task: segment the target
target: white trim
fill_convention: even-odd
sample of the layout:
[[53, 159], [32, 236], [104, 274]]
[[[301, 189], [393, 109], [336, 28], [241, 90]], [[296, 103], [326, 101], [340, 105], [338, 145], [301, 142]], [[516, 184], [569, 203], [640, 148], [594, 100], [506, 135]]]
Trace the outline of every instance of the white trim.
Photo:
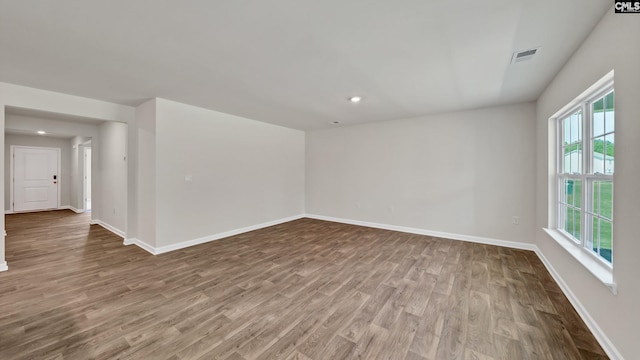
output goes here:
[[135, 245], [139, 247], [153, 255], [158, 255], [157, 251], [156, 251], [155, 247], [152, 246], [146, 243], [139, 239], [135, 238], [130, 238], [128, 239], [124, 239], [123, 244], [124, 245], [126, 246], [131, 245]]
[[[594, 220], [601, 219], [614, 224], [613, 213], [610, 219], [594, 213], [593, 198], [593, 182], [602, 180], [614, 182], [613, 174], [602, 174], [595, 172], [593, 159], [595, 155], [592, 148], [594, 140], [601, 137], [606, 140], [605, 135], [615, 134], [615, 130], [610, 132], [603, 128], [603, 133], [594, 138], [594, 118], [593, 104], [599, 100], [605, 100], [608, 95], [614, 93], [614, 70], [611, 71], [552, 116], [550, 120], [556, 122], [556, 144], [554, 149], [557, 165], [554, 176], [556, 180], [554, 186], [556, 191], [549, 191], [550, 196], [555, 193], [556, 198], [550, 203], [549, 210], [551, 214], [555, 208], [555, 219], [543, 230], [557, 242], [611, 290], [615, 295], [617, 291], [613, 278], [612, 263], [606, 263], [604, 258], [593, 259], [593, 254], [590, 250], [593, 239], [592, 231]], [[582, 147], [582, 162], [580, 172], [571, 173], [572, 169], [566, 172], [565, 167], [566, 156], [565, 149], [566, 136], [565, 131], [566, 125], [562, 123], [578, 112], [581, 113], [582, 132], [580, 143]], [[571, 209], [579, 211], [582, 231], [578, 238], [563, 231], [567, 221], [564, 209]], [[565, 180], [577, 180], [582, 183], [580, 196], [581, 200], [579, 208], [567, 203], [564, 185]], [[582, 250], [577, 250], [571, 240], [578, 241]], [[550, 148], [549, 162], [553, 154]], [[606, 113], [606, 103], [602, 112]], [[597, 262], [601, 259], [605, 264]], [[579, 194], [574, 193], [574, 198]]]
[[68, 205], [63, 205], [65, 206], [60, 206], [57, 208], [38, 210], [25, 211], [17, 212], [12, 211], [14, 210], [9, 209], [5, 209], [5, 214], [23, 213], [38, 212], [46, 211], [59, 210], [70, 210], [76, 213], [83, 213], [86, 211], [83, 209], [78, 209], [72, 206]]
[[[8, 270], [8, 266], [6, 262], [7, 261], [1, 261], [0, 264], [0, 272], [6, 271]], [[6, 229], [3, 230], [4, 234], [3, 238], [1, 240], [4, 244], [7, 234]], [[3, 258], [5, 254], [1, 254], [1, 255]]]
[[536, 247], [534, 244], [504, 240], [468, 235], [450, 233], [417, 228], [407, 227], [385, 224], [340, 218], [311, 214], [305, 214], [308, 218], [342, 223], [369, 227], [408, 233], [431, 236], [436, 237], [478, 243], [527, 250], [535, 251]]
[[30, 213], [47, 212], [52, 211], [65, 210], [65, 208], [55, 207], [57, 208], [39, 209], [31, 210], [17, 211], [5, 210], [5, 214], [26, 214]]
[[160, 254], [181, 249], [188, 247], [197, 245], [208, 242], [213, 241], [232, 236], [268, 227], [300, 219], [306, 216], [302, 214], [267, 222], [238, 229], [231, 230], [194, 239], [185, 241], [175, 244], [160, 247], [155, 249], [156, 254]]
[[202, 237], [173, 244], [160, 247], [155, 247], [148, 244], [137, 238], [130, 238], [123, 241], [123, 245], [136, 245], [142, 248], [152, 254], [157, 255], [185, 248], [213, 241], [236, 235], [276, 225], [300, 219], [306, 216], [303, 214], [293, 216], [279, 219], [246, 227], [227, 231]]
[[615, 296], [617, 293], [617, 285], [613, 278], [613, 271], [611, 267], [602, 260], [598, 258], [596, 254], [592, 254], [580, 244], [574, 242], [565, 236], [560, 231], [553, 229], [543, 228], [544, 231], [580, 263], [594, 276], [608, 288]]
[[57, 208], [61, 210], [64, 209], [70, 210], [76, 213], [84, 213], [84, 209], [78, 209], [70, 205], [63, 205], [65, 206], [61, 206]]
[[610, 340], [589, 313], [559, 274], [553, 267], [548, 259], [544, 255], [542, 251], [536, 246], [535, 252], [568, 299], [606, 353], [612, 360], [623, 359], [622, 356]]
[[551, 118], [556, 119], [562, 117], [566, 113], [568, 113], [570, 108], [578, 107], [582, 101], [592, 99], [595, 97], [590, 95], [595, 92], [600, 93], [600, 89], [607, 88], [613, 86], [614, 78], [614, 70], [612, 70], [606, 74], [599, 80], [584, 91], [570, 102], [564, 106], [551, 116]]
[[124, 238], [125, 234], [123, 230], [118, 229], [113, 226], [102, 221], [98, 219], [91, 219], [90, 224], [93, 225], [98, 225], [106, 229], [119, 236]]

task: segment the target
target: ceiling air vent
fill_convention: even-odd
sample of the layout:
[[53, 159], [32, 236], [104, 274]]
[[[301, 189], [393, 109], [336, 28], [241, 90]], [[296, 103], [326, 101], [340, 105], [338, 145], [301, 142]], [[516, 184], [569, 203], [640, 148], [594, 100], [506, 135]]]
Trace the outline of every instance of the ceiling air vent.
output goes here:
[[515, 63], [531, 60], [540, 49], [541, 48], [533, 48], [535, 49], [530, 49], [522, 51], [515, 52], [512, 57], [511, 62], [512, 64]]

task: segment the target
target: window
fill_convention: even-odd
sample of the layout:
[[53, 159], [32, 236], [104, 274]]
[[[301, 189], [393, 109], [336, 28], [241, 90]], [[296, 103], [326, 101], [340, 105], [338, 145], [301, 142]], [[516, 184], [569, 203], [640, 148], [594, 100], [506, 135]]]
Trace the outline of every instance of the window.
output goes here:
[[609, 83], [583, 96], [577, 104], [557, 118], [558, 134], [557, 205], [557, 230], [580, 246], [586, 249], [602, 261], [611, 266], [613, 262], [612, 254], [613, 240], [613, 179], [615, 159], [614, 94], [613, 83]]

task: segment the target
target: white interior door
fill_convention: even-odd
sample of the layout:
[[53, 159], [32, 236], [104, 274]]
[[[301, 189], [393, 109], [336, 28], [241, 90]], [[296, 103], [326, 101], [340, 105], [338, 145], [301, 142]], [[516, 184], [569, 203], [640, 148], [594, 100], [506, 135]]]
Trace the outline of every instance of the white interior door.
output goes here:
[[14, 152], [13, 157], [14, 163], [13, 174], [14, 178], [13, 187], [13, 211], [31, 211], [58, 208], [59, 164], [59, 149], [20, 147], [13, 147]]

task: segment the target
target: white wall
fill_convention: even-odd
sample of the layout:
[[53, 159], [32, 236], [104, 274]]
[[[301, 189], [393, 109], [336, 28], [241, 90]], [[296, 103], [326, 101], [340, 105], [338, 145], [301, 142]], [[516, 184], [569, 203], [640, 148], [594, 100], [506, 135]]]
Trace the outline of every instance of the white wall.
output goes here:
[[[307, 213], [347, 219], [518, 242], [532, 242], [534, 198], [534, 126], [535, 115], [533, 103], [468, 111], [307, 132], [307, 185], [306, 189]], [[520, 225], [512, 225], [512, 216], [520, 216]]]
[[[157, 99], [156, 145], [157, 223], [157, 246], [165, 246], [297, 215], [304, 214], [304, 168], [305, 136], [304, 132], [161, 99]], [[192, 175], [193, 182], [185, 182], [185, 175]]]
[[[100, 179], [101, 186], [92, 193], [92, 213], [96, 214], [95, 218], [123, 233], [126, 229], [127, 185], [127, 164], [126, 159], [127, 137], [127, 124], [116, 122], [105, 122], [99, 126], [99, 153], [98, 160], [93, 167], [92, 179]], [[92, 140], [92, 155], [96, 148], [95, 144]]]
[[[611, 9], [540, 97], [537, 104], [537, 148], [536, 221], [535, 233], [537, 245], [574, 294], [612, 343], [626, 359], [635, 359], [638, 355], [638, 325], [640, 321], [640, 282], [638, 278], [640, 274], [640, 244], [637, 224], [640, 213], [640, 192], [638, 188], [640, 176], [640, 140], [640, 38], [640, 16], [618, 15]], [[613, 69], [615, 70], [616, 156], [614, 203], [614, 242], [613, 246], [614, 278], [618, 286], [618, 296], [613, 294], [541, 229], [549, 225], [549, 196], [550, 182], [553, 177], [553, 161], [549, 160], [550, 152], [549, 117]]]
[[4, 202], [5, 210], [12, 210], [10, 202], [10, 177], [11, 171], [10, 167], [11, 161], [10, 162], [11, 153], [10, 149], [11, 145], [24, 146], [59, 148], [61, 151], [60, 157], [59, 180], [60, 202], [59, 207], [68, 206], [71, 204], [72, 183], [71, 178], [71, 144], [69, 139], [38, 136], [7, 134], [5, 136], [5, 164], [4, 168], [5, 176]]
[[129, 177], [128, 181], [130, 194], [130, 199], [127, 234], [127, 238], [136, 238], [152, 247], [156, 247], [156, 114], [156, 98], [139, 105], [136, 109], [134, 122], [130, 123], [130, 137], [129, 141], [130, 153]]

